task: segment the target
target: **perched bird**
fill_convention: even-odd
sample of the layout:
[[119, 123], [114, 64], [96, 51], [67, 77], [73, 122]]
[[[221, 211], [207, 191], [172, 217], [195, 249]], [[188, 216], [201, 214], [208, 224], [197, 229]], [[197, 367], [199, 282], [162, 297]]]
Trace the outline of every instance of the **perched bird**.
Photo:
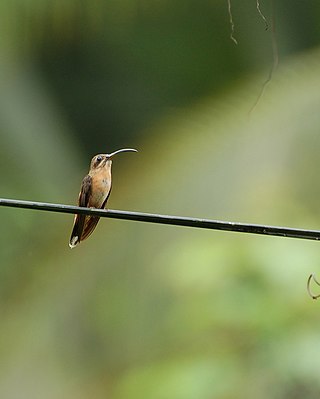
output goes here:
[[[99, 154], [93, 157], [91, 161], [89, 172], [83, 179], [79, 195], [78, 206], [81, 207], [97, 208], [104, 209], [111, 191], [112, 181], [111, 171], [112, 163], [112, 157], [121, 152], [137, 152], [137, 150], [128, 148], [129, 149], [121, 149], [109, 154]], [[96, 216], [77, 214], [75, 216], [73, 228], [69, 243], [70, 248], [74, 248], [78, 244], [89, 236], [95, 228], [100, 218]]]

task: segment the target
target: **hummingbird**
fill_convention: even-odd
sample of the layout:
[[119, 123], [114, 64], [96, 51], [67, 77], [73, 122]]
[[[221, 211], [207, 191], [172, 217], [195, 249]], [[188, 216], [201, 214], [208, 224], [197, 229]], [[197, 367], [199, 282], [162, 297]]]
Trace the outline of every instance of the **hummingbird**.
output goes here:
[[[78, 206], [81, 207], [104, 209], [110, 194], [112, 185], [112, 177], [111, 173], [112, 161], [112, 157], [117, 154], [123, 152], [137, 152], [137, 150], [129, 148], [120, 149], [110, 154], [99, 154], [94, 156], [91, 161], [89, 172], [84, 178], [82, 182], [78, 200]], [[70, 248], [74, 248], [78, 244], [92, 234], [100, 218], [100, 217], [81, 214], [75, 215], [73, 227], [69, 243]]]

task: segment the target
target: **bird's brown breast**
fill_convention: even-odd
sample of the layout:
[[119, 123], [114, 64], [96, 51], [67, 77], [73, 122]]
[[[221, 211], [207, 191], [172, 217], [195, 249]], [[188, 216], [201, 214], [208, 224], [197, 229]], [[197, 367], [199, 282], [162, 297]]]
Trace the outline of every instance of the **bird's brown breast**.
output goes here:
[[101, 208], [108, 196], [111, 188], [111, 174], [107, 173], [101, 173], [94, 176], [92, 176], [92, 187], [91, 194], [89, 202], [89, 206], [92, 207]]

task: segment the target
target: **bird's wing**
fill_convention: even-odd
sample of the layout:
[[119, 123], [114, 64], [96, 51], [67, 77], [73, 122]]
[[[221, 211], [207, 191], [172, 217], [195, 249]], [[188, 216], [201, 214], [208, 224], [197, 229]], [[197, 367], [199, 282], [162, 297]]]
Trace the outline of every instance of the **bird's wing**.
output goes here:
[[86, 175], [82, 182], [81, 189], [79, 194], [78, 205], [81, 207], [87, 207], [89, 202], [89, 198], [91, 194], [92, 188], [92, 179], [90, 175]]
[[[84, 227], [86, 218], [86, 215], [81, 214], [77, 214], [75, 217], [74, 224], [70, 240], [69, 246], [72, 247], [76, 246], [80, 242]], [[90, 175], [87, 175], [82, 182], [81, 189], [79, 194], [78, 205], [80, 207], [87, 207], [89, 203], [89, 199], [91, 194], [92, 188], [92, 179]]]
[[92, 216], [90, 216], [86, 218], [85, 221], [81, 237], [81, 241], [87, 238], [94, 230], [100, 218], [101, 217]]
[[[81, 239], [82, 240], [86, 239], [94, 230], [96, 226], [99, 221], [100, 217], [90, 216], [85, 219], [85, 221], [82, 234]], [[103, 203], [101, 207], [101, 209], [104, 209], [110, 195], [111, 189], [111, 185], [110, 188], [106, 198]]]

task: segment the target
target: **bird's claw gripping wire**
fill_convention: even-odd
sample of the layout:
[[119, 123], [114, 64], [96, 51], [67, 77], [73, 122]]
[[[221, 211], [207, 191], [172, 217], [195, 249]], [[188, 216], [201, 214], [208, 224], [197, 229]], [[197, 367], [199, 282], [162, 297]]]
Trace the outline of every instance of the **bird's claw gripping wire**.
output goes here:
[[318, 286], [320, 286], [320, 282], [316, 279], [315, 274], [311, 274], [308, 279], [307, 282], [307, 289], [308, 293], [312, 299], [318, 299], [320, 296], [320, 294], [318, 294], [316, 295], [311, 292], [311, 288], [310, 287], [312, 279]]

